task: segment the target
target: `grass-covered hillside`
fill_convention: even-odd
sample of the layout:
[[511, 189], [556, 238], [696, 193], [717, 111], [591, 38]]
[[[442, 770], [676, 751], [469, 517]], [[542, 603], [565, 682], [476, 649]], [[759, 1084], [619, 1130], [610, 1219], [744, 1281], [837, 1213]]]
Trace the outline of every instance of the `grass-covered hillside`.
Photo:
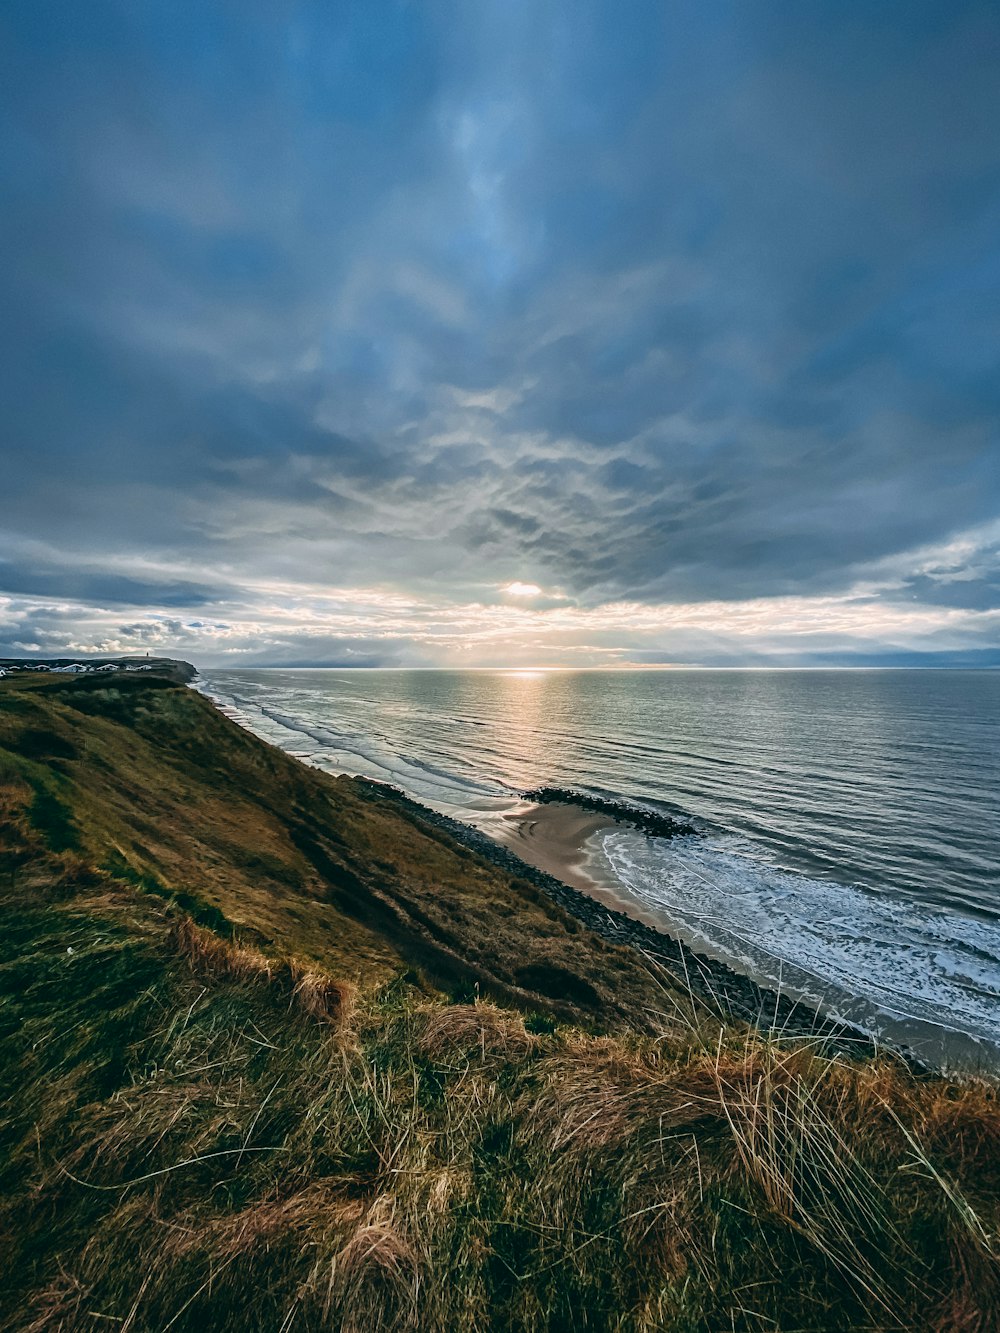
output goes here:
[[1000, 1108], [991, 1089], [918, 1077], [887, 1057], [855, 1063], [804, 1040], [771, 1041], [703, 1015], [636, 954], [597, 938], [537, 888], [456, 845], [431, 823], [366, 787], [308, 769], [239, 730], [195, 693], [162, 677], [118, 675], [113, 678], [19, 676], [0, 684], [0, 1326], [14, 1329], [693, 1330], [929, 1330], [981, 1333], [1000, 1328]]

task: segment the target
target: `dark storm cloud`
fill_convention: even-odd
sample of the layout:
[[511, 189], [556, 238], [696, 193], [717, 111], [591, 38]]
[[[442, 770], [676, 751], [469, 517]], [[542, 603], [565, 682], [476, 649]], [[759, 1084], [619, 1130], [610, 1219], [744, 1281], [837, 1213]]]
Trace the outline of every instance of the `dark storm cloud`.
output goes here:
[[[75, 6], [37, 0], [5, 7], [0, 59], [3, 105], [0, 320], [1, 593], [151, 607], [228, 605], [268, 580], [321, 587], [360, 584], [485, 601], [502, 582], [528, 579], [585, 608], [616, 599], [653, 603], [837, 594], [892, 562], [891, 597], [980, 611], [996, 608], [999, 559], [992, 538], [966, 547], [959, 570], [925, 571], [905, 556], [991, 524], [1000, 511], [1000, 148], [1000, 17], [994, 4], [890, 0], [785, 6], [770, 0], [712, 4], [497, 3], [109, 3]], [[23, 558], [32, 541], [46, 546], [46, 559]]]
[[143, 606], [150, 604], [192, 607], [209, 604], [220, 595], [221, 590], [190, 582], [152, 582], [104, 572], [93, 574], [67, 567], [54, 570], [41, 570], [36, 565], [21, 568], [13, 562], [0, 561], [0, 585], [7, 592], [90, 601], [100, 604]]

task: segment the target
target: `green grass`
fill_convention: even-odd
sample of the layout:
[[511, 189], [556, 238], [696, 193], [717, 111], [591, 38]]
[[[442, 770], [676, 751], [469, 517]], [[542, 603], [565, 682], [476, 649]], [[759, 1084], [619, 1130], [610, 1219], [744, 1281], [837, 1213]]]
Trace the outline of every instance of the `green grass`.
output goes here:
[[[48, 723], [84, 756], [66, 779], [83, 850], [58, 850], [28, 816], [35, 795], [22, 767], [9, 767], [0, 800], [0, 1327], [42, 1330], [496, 1330], [501, 1333], [583, 1330], [690, 1333], [882, 1330], [988, 1333], [1000, 1326], [1000, 1111], [994, 1087], [916, 1076], [887, 1056], [859, 1063], [825, 1056], [817, 1042], [773, 1040], [678, 1011], [673, 993], [660, 1021], [629, 1029], [618, 1005], [568, 1018], [541, 996], [517, 1009], [480, 998], [462, 982], [443, 990], [393, 942], [372, 965], [359, 966], [344, 941], [318, 959], [322, 937], [295, 921], [284, 941], [243, 927], [243, 873], [234, 861], [223, 921], [191, 918], [206, 901], [171, 880], [169, 870], [219, 852], [218, 813], [191, 804], [184, 827], [130, 827], [112, 805], [154, 753], [117, 770], [111, 760], [143, 749], [101, 729], [148, 725], [88, 714], [82, 727], [54, 706]], [[330, 858], [362, 842], [365, 809], [334, 784], [340, 806], [322, 836]], [[162, 781], [197, 786], [198, 764], [162, 740]], [[581, 930], [572, 938], [586, 956], [583, 977], [597, 986], [602, 955]], [[264, 773], [275, 756], [241, 733], [231, 744]], [[514, 930], [531, 931], [541, 909], [514, 891]], [[490, 904], [499, 887], [467, 859], [456, 859]], [[415, 829], [409, 855], [448, 867], [445, 846], [423, 847]], [[301, 820], [312, 788], [308, 772], [286, 810]], [[284, 818], [259, 789], [261, 822]], [[294, 855], [270, 829], [270, 855]], [[151, 703], [149, 727], [171, 725]], [[96, 794], [101, 759], [110, 771]]]
[[68, 805], [47, 783], [37, 783], [32, 801], [28, 811], [28, 817], [33, 828], [40, 832], [49, 850], [57, 853], [72, 850], [78, 850], [80, 846], [80, 837]]
[[631, 953], [594, 937], [532, 885], [506, 874], [388, 802], [377, 800], [365, 785], [311, 770], [234, 726], [197, 693], [154, 676], [117, 675], [110, 682], [96, 677], [11, 678], [0, 681], [0, 772], [13, 769], [36, 795], [33, 810], [23, 815], [54, 851], [73, 851], [147, 892], [169, 895], [200, 921], [230, 928], [259, 944], [294, 953], [361, 983], [411, 967], [432, 987], [490, 995], [522, 1007], [587, 1022], [641, 1023], [658, 990]]

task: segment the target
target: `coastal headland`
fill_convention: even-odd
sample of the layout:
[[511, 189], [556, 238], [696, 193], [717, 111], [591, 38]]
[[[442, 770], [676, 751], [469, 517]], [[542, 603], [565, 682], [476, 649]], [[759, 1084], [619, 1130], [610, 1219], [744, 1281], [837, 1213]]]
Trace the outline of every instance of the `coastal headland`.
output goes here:
[[123, 672], [137, 672], [148, 673], [180, 683], [188, 683], [198, 674], [192, 664], [176, 659], [158, 657], [145, 654], [108, 657], [0, 658], [0, 676], [61, 675], [116, 675]]
[[790, 1009], [596, 895], [578, 847], [609, 813], [546, 799], [510, 838], [560, 877], [389, 787], [314, 770], [244, 731], [184, 682], [184, 664], [146, 671], [142, 662], [107, 672], [18, 671], [0, 678], [0, 1229], [0, 1327], [31, 1329], [328, 1329], [561, 1333], [566, 1329], [758, 1333], [762, 1328], [986, 1333], [1000, 1325], [1000, 1111], [993, 1082], [946, 1080]]

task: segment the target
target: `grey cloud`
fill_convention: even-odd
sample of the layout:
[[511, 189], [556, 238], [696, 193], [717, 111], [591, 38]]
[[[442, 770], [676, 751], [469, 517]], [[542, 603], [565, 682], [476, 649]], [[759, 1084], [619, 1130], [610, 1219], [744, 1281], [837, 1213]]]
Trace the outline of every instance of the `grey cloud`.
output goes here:
[[[0, 267], [3, 463], [0, 591], [140, 606], [211, 607], [258, 579], [375, 584], [460, 598], [517, 577], [564, 590], [583, 606], [611, 598], [664, 601], [823, 593], [848, 587], [871, 565], [990, 520], [1000, 511], [998, 355], [1000, 347], [999, 17], [987, 3], [781, 6], [700, 4], [573, 7], [553, 1], [537, 5], [324, 5], [178, 7], [173, 16], [112, 2], [81, 11], [41, 3], [9, 17], [2, 72], [7, 123]], [[905, 595], [935, 605], [996, 606], [995, 565], [962, 581], [912, 575]], [[122, 560], [149, 556], [220, 572], [157, 582], [121, 574]], [[24, 563], [14, 552], [30, 537], [88, 559], [62, 570]]]
[[0, 588], [9, 593], [95, 602], [100, 605], [149, 605], [195, 607], [209, 604], [229, 594], [231, 590], [223, 586], [208, 587], [189, 581], [154, 582], [106, 572], [93, 573], [75, 570], [70, 560], [63, 568], [42, 570], [36, 566], [26, 567], [0, 560]]

